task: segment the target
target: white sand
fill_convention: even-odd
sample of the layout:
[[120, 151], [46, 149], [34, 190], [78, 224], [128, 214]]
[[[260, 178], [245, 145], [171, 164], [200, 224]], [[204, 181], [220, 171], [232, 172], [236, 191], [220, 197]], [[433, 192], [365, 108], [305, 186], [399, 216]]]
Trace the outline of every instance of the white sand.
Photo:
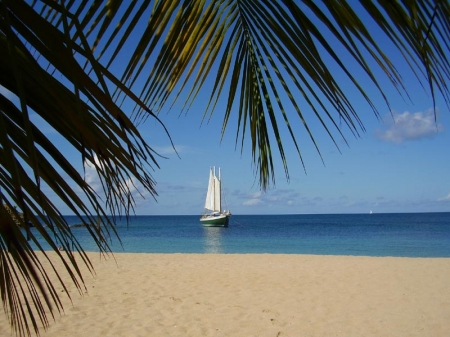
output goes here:
[[[409, 336], [450, 337], [450, 259], [396, 258], [298, 255], [235, 254], [229, 255], [199, 254], [115, 254], [117, 265], [113, 259], [100, 260], [98, 254], [89, 254], [95, 266], [97, 276], [84, 275], [88, 293], [81, 297], [72, 286], [73, 305], [64, 297], [65, 313], [55, 319], [48, 331], [42, 331], [42, 337], [119, 336], [271, 336], [325, 336]], [[5, 314], [0, 312], [0, 336], [10, 336], [10, 331]]]

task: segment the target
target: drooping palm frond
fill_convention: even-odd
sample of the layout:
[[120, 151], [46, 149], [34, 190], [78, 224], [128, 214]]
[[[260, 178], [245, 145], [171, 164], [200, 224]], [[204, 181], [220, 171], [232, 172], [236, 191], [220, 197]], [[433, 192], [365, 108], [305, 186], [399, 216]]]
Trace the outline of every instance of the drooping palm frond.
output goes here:
[[[134, 179], [155, 196], [154, 182], [147, 169], [157, 166], [154, 152], [144, 141], [132, 121], [140, 122], [179, 100], [187, 111], [198, 98], [205, 99], [204, 118], [208, 119], [213, 112], [223, 113], [223, 134], [230, 120], [237, 119], [236, 143], [244, 147], [244, 140], [249, 138], [254, 163], [263, 190], [275, 181], [273, 141], [284, 166], [285, 174], [289, 178], [287, 159], [281, 136], [283, 129], [288, 131], [303, 163], [299, 135], [306, 134], [320, 155], [318, 141], [310, 123], [319, 123], [335, 144], [348, 132], [357, 136], [364, 128], [360, 114], [354, 109], [353, 96], [342, 83], [350, 84], [378, 116], [379, 107], [373, 103], [369, 88], [375, 87], [389, 107], [387, 91], [394, 88], [401, 95], [408, 95], [396, 62], [406, 62], [419, 81], [432, 93], [432, 102], [439, 93], [450, 104], [449, 88], [450, 6], [447, 0], [386, 1], [243, 0], [145, 0], [141, 1], [103, 0], [94, 1], [0, 0], [0, 85], [16, 95], [17, 99], [0, 93], [0, 202], [23, 213], [23, 223], [31, 221], [39, 232], [59, 255], [78, 288], [82, 289], [82, 278], [72, 252], [79, 251], [88, 267], [89, 262], [49, 195], [54, 194], [75, 214], [88, 224], [96, 222], [99, 215], [103, 225], [99, 228], [87, 226], [102, 251], [110, 250], [104, 237], [115, 233], [113, 224], [106, 215], [132, 211], [134, 200], [128, 182]], [[52, 313], [62, 308], [56, 292], [27, 238], [38, 244], [30, 231], [18, 229], [10, 213], [0, 207], [0, 287], [3, 303], [17, 332], [23, 336], [48, 325], [46, 309]], [[60, 148], [41, 132], [31, 118], [35, 113], [80, 154], [80, 161], [92, 163], [101, 177], [106, 199], [102, 200], [77, 170], [76, 164], [66, 159]], [[404, 59], [392, 60], [377, 35], [397, 49]], [[382, 86], [383, 75], [393, 84], [391, 88]], [[57, 251], [57, 241], [65, 247], [65, 253]], [[25, 278], [24, 287], [16, 286]], [[49, 296], [37, 296], [41, 291]]]
[[[442, 95], [448, 105], [450, 96], [447, 84], [450, 67], [448, 58], [449, 48], [450, 4], [447, 0], [403, 1], [342, 1], [286, 0], [282, 1], [262, 0], [180, 1], [155, 1], [152, 14], [122, 78], [133, 85], [141, 78], [147, 79], [141, 90], [141, 97], [155, 112], [181, 98], [187, 110], [198, 97], [209, 97], [203, 113], [205, 117], [218, 110], [223, 114], [223, 133], [233, 113], [238, 121], [238, 134], [242, 145], [248, 131], [254, 160], [262, 189], [267, 188], [274, 177], [271, 142], [275, 141], [288, 178], [289, 177], [287, 161], [280, 134], [282, 129], [288, 130], [303, 163], [300, 145], [297, 140], [300, 134], [306, 133], [319, 152], [318, 143], [309, 126], [315, 118], [337, 145], [336, 135], [343, 138], [347, 130], [357, 136], [364, 128], [360, 114], [355, 110], [353, 94], [356, 90], [378, 117], [380, 107], [373, 104], [371, 88], [375, 87], [389, 108], [388, 93], [393, 90], [408, 98], [408, 91], [398, 70], [399, 62], [406, 62], [419, 81], [432, 95], [433, 105], [436, 93]], [[403, 56], [395, 60], [390, 59], [391, 49], [396, 49]], [[391, 87], [384, 86], [384, 77], [392, 83]], [[351, 95], [347, 85], [354, 86]], [[299, 120], [304, 129], [295, 126]]]
[[[152, 195], [156, 195], [155, 184], [148, 170], [157, 165], [154, 151], [147, 145], [129, 117], [114, 100], [112, 92], [118, 88], [133, 104], [137, 104], [151, 116], [150, 110], [106, 68], [96, 60], [92, 46], [77, 16], [56, 2], [34, 8], [23, 1], [2, 1], [0, 8], [0, 85], [13, 94], [0, 94], [0, 205], [0, 289], [4, 308], [16, 333], [22, 336], [38, 333], [40, 327], [46, 328], [49, 323], [47, 313], [61, 312], [62, 306], [57, 292], [33, 247], [43, 250], [34, 233], [38, 233], [59, 256], [72, 280], [81, 293], [83, 289], [83, 278], [74, 253], [92, 270], [91, 264], [54, 202], [58, 198], [86, 227], [103, 253], [111, 251], [106, 238], [116, 234], [114, 219], [107, 215], [128, 215], [134, 203], [131, 181], [135, 181]], [[32, 115], [37, 115], [80, 155], [80, 163], [75, 163], [66, 158], [58, 144], [53, 144], [33, 121]], [[89, 163], [95, 167], [102, 183], [105, 196], [103, 200], [85, 180], [78, 168], [84, 163]], [[59, 279], [61, 270], [57, 270], [49, 260]], [[28, 230], [30, 223], [36, 228], [32, 231]], [[91, 226], [99, 221], [101, 226]], [[18, 216], [19, 210], [24, 216]]]

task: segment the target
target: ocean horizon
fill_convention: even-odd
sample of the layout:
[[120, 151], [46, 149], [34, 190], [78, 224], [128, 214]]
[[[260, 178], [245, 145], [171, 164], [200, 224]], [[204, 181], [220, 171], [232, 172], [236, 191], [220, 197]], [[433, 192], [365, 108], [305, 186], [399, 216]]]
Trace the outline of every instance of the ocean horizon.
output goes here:
[[[229, 226], [225, 228], [213, 227], [204, 227], [200, 224], [199, 215], [134, 215], [129, 217], [128, 222], [125, 218], [117, 219], [116, 226], [121, 241], [112, 236], [108, 243], [114, 253], [174, 253], [257, 254], [304, 254], [327, 255], [383, 256], [406, 257], [450, 257], [450, 211], [437, 213], [395, 213], [351, 214], [283, 214], [261, 215], [231, 215]], [[99, 250], [85, 227], [70, 227], [85, 251], [95, 252]], [[35, 228], [31, 230], [45, 250], [50, 249]], [[72, 226], [81, 222], [76, 216], [66, 216], [67, 223]]]

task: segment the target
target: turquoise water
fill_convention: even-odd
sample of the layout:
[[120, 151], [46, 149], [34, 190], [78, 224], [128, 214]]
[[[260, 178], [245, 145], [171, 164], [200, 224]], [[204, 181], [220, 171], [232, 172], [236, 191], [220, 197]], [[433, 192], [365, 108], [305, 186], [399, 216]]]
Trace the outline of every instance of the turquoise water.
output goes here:
[[[418, 257], [450, 257], [450, 213], [408, 213], [404, 214], [297, 215], [232, 215], [228, 228], [220, 228], [202, 227], [199, 221], [199, 216], [139, 216], [131, 217], [128, 226], [125, 220], [118, 222], [117, 227], [122, 243], [112, 238], [111, 245], [113, 252], [166, 253], [222, 253], [227, 254], [240, 253], [301, 254], [383, 256]], [[71, 228], [86, 251], [98, 251], [85, 228]], [[76, 217], [66, 217], [69, 224], [79, 223]], [[35, 233], [40, 243], [47, 247], [38, 233]]]

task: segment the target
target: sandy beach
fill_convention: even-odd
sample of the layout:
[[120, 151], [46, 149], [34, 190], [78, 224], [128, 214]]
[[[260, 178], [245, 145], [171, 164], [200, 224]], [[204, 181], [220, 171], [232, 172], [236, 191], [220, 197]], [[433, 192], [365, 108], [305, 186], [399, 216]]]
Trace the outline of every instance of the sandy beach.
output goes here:
[[[89, 253], [97, 275], [84, 272], [87, 292], [81, 297], [73, 286], [69, 287], [73, 302], [62, 296], [65, 312], [53, 322], [48, 330], [40, 332], [42, 337], [119, 336], [306, 336], [450, 336], [450, 259], [363, 257], [339, 256], [240, 254], [114, 254], [115, 259], [100, 259], [99, 254]], [[12, 335], [3, 310], [0, 316], [0, 336]], [[64, 296], [62, 287], [58, 285], [58, 289]]]

